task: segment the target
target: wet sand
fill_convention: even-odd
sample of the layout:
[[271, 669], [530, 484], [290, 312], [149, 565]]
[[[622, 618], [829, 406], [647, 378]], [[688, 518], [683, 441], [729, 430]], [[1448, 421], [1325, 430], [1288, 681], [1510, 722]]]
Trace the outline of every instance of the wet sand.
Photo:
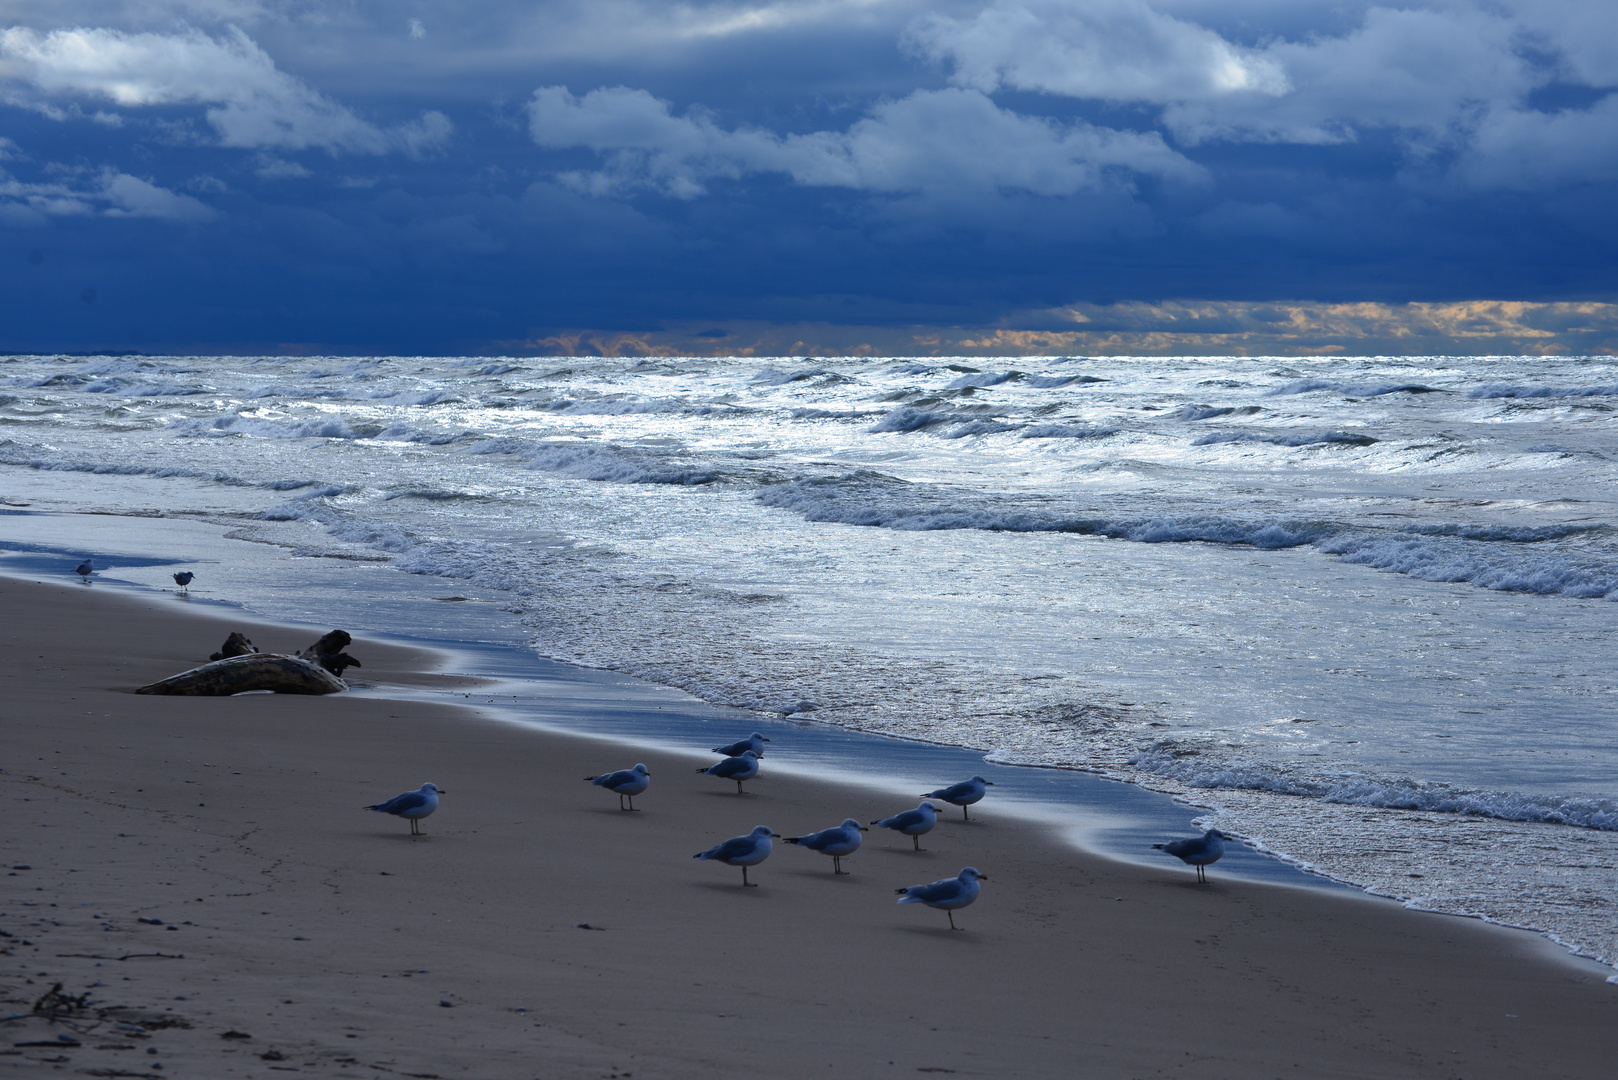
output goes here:
[[[742, 890], [739, 870], [691, 859], [694, 852], [763, 823], [788, 836], [915, 805], [915, 797], [770, 774], [770, 758], [747, 794], [694, 772], [695, 759], [536, 731], [428, 701], [359, 697], [150, 698], [129, 691], [202, 661], [236, 628], [267, 650], [300, 649], [320, 633], [201, 614], [170, 597], [134, 598], [99, 589], [0, 579], [0, 781], [8, 817], [0, 844], [0, 1017], [0, 1067], [39, 1075], [581, 1077], [990, 1075], [1120, 1077], [1607, 1077], [1618, 1054], [1618, 988], [1535, 937], [1350, 895], [1221, 880], [1199, 887], [1188, 867], [1139, 868], [1077, 853], [1033, 824], [996, 819], [991, 795], [967, 824], [947, 819], [915, 853], [908, 838], [874, 831], [840, 878], [825, 857], [781, 844]], [[952, 875], [972, 864], [990, 877], [953, 934], [942, 911], [893, 904], [896, 887]], [[366, 664], [357, 679], [379, 685], [434, 682], [435, 655], [358, 639], [349, 650]], [[447, 792], [419, 840], [402, 821], [358, 809], [431, 779]], [[646, 761], [654, 781], [633, 815], [582, 776]], [[56, 983], [90, 1001], [53, 1024], [29, 1010]]]

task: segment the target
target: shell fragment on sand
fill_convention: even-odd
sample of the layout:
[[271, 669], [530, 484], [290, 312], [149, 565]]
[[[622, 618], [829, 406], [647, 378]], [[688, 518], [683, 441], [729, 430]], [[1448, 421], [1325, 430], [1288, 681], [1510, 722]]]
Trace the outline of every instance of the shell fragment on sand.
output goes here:
[[255, 653], [212, 662], [136, 689], [137, 694], [193, 696], [225, 696], [252, 691], [317, 695], [339, 692], [349, 689], [345, 682], [311, 661], [290, 655]]

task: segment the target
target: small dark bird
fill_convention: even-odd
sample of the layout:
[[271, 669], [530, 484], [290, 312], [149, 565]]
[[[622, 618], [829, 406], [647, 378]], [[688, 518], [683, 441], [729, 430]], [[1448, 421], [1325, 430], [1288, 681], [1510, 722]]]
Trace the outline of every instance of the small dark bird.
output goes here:
[[1154, 849], [1159, 849], [1182, 860], [1186, 864], [1195, 866], [1199, 883], [1206, 883], [1205, 866], [1219, 860], [1224, 852], [1224, 841], [1230, 839], [1217, 830], [1209, 830], [1201, 837], [1184, 839], [1153, 845]]
[[212, 661], [257, 653], [261, 651], [255, 646], [241, 632], [232, 632], [226, 640], [220, 651], [216, 651], [208, 658]]
[[75, 568], [75, 572], [84, 580], [87, 582], [90, 576], [95, 570], [92, 559], [88, 558]]
[[188, 592], [188, 587], [190, 583], [194, 578], [194, 573], [190, 571], [175, 572], [172, 577], [176, 584], [184, 590]]

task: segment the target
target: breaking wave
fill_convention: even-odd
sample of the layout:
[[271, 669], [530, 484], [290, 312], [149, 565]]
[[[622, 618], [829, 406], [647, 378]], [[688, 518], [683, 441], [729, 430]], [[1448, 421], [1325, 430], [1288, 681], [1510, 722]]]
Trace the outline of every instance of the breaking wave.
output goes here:
[[1468, 815], [1512, 821], [1555, 824], [1618, 832], [1618, 801], [1597, 797], [1485, 790], [1402, 778], [1378, 778], [1347, 772], [1332, 776], [1314, 776], [1294, 766], [1255, 762], [1238, 756], [1226, 757], [1169, 738], [1128, 759], [1130, 764], [1143, 772], [1179, 781], [1191, 787], [1216, 790], [1258, 790], [1347, 805]]
[[939, 485], [915, 484], [863, 469], [855, 473], [799, 479], [764, 487], [754, 497], [762, 505], [793, 511], [810, 521], [909, 531], [971, 530], [1068, 533], [1145, 543], [1205, 543], [1275, 550], [1309, 546], [1342, 561], [1433, 582], [1465, 583], [1486, 589], [1590, 599], [1618, 595], [1618, 552], [1599, 546], [1586, 550], [1546, 550], [1544, 545], [1571, 538], [1610, 539], [1614, 530], [1605, 524], [1521, 527], [1438, 524], [1378, 529], [1332, 521], [1198, 513], [1129, 517], [1065, 508], [1053, 500], [1030, 496], [998, 496]]
[[955, 419], [955, 414], [948, 412], [942, 412], [906, 406], [892, 410], [876, 423], [866, 428], [868, 432], [876, 433], [895, 432], [911, 432], [936, 424], [947, 422]]
[[1383, 396], [1398, 393], [1425, 394], [1443, 392], [1434, 388], [1414, 383], [1382, 384], [1353, 384], [1329, 380], [1307, 379], [1293, 382], [1265, 391], [1265, 396], [1282, 396], [1303, 394], [1326, 390], [1337, 392], [1349, 397], [1363, 398]]
[[1618, 396], [1618, 385], [1579, 387], [1519, 386], [1510, 384], [1496, 383], [1477, 388], [1469, 392], [1467, 396], [1475, 399], [1532, 398], [1572, 398], [1606, 396]]
[[1369, 435], [1331, 430], [1319, 432], [1269, 435], [1247, 432], [1217, 432], [1201, 436], [1192, 442], [1192, 446], [1201, 446], [1236, 443], [1262, 443], [1290, 447], [1297, 447], [1326, 444], [1339, 444], [1359, 446], [1371, 445], [1379, 441]]

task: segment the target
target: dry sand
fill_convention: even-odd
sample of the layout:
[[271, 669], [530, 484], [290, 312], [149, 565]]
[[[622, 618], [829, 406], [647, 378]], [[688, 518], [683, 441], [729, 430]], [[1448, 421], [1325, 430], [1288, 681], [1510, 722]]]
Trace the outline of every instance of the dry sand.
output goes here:
[[[200, 616], [181, 603], [0, 578], [4, 831], [0, 844], [0, 1016], [0, 1069], [40, 1075], [465, 1077], [908, 1076], [924, 1073], [1019, 1077], [1610, 1077], [1618, 1056], [1618, 988], [1531, 936], [1350, 895], [1195, 877], [1176, 863], [1149, 870], [1076, 853], [1031, 825], [997, 820], [991, 799], [973, 824], [941, 823], [919, 855], [899, 835], [873, 832], [840, 878], [825, 857], [781, 844], [744, 891], [738, 871], [691, 855], [761, 822], [789, 835], [914, 805], [913, 798], [765, 774], [740, 798], [730, 784], [695, 775], [692, 760], [526, 729], [435, 704], [353, 696], [196, 699], [135, 697], [129, 689], [200, 662], [235, 627], [268, 649], [297, 649], [317, 633]], [[951, 875], [970, 863], [991, 878], [952, 934], [941, 911], [893, 904], [895, 887]], [[432, 668], [434, 656], [360, 640], [353, 647], [369, 683], [404, 683]], [[403, 822], [359, 808], [430, 779], [448, 792], [416, 841]], [[632, 815], [580, 777], [642, 760], [654, 783]], [[29, 1010], [55, 983], [91, 1001], [54, 1024]], [[68, 1035], [78, 1046], [24, 1046]]]

